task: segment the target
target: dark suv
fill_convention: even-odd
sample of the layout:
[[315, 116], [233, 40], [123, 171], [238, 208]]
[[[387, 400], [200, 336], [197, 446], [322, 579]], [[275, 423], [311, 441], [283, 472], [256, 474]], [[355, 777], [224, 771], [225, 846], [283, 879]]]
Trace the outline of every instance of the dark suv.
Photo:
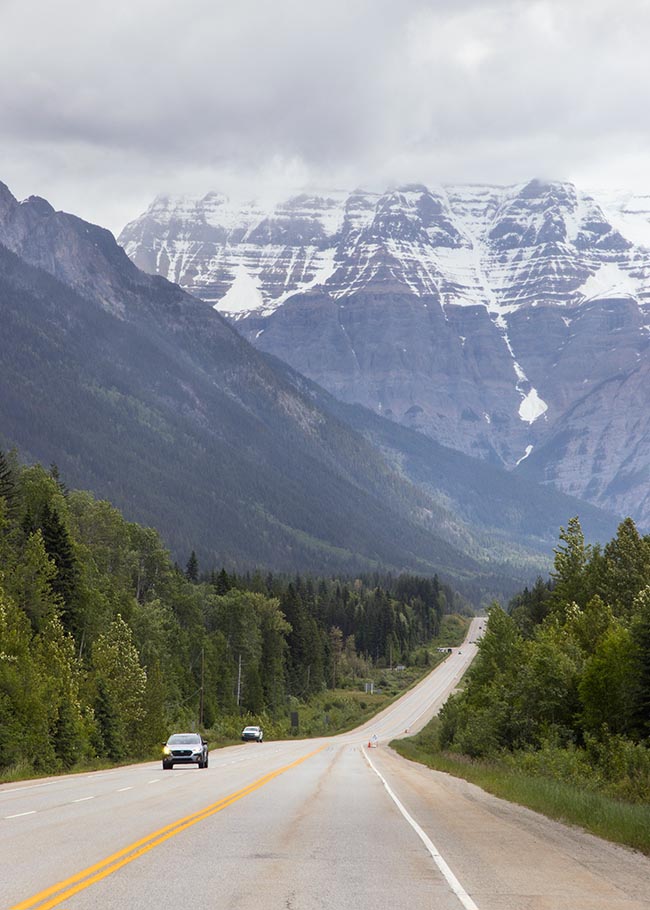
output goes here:
[[200, 769], [208, 768], [208, 748], [207, 743], [198, 733], [178, 733], [170, 736], [163, 748], [162, 769], [171, 770], [175, 764], [197, 764]]

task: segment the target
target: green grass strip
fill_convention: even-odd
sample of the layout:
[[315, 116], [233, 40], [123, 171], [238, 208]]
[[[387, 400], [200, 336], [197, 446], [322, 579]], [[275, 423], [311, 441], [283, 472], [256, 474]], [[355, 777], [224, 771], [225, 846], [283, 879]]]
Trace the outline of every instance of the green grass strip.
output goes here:
[[631, 847], [650, 856], [650, 806], [624, 802], [568, 783], [525, 774], [495, 762], [475, 761], [461, 755], [424, 748], [414, 739], [392, 741], [391, 746], [404, 757], [474, 783], [493, 795], [533, 810], [553, 819], [581, 827], [591, 833], [612, 842]]

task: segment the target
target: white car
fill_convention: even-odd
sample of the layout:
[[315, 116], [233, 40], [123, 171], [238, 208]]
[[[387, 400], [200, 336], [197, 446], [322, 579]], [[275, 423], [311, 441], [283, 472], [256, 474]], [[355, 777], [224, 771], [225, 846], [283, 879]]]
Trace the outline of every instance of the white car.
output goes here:
[[163, 746], [162, 766], [163, 770], [171, 770], [175, 764], [197, 764], [199, 769], [207, 769], [209, 760], [208, 745], [201, 735], [196, 733], [172, 734]]
[[256, 741], [260, 743], [263, 742], [263, 732], [260, 726], [246, 726], [241, 733], [241, 739], [244, 741]]

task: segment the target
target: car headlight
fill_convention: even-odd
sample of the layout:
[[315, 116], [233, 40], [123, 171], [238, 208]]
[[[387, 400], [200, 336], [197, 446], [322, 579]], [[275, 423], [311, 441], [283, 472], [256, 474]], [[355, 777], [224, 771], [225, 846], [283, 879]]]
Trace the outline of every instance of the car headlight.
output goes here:
[[163, 754], [166, 755], [170, 755], [171, 753], [171, 752], [170, 748], [166, 745], [163, 748]]

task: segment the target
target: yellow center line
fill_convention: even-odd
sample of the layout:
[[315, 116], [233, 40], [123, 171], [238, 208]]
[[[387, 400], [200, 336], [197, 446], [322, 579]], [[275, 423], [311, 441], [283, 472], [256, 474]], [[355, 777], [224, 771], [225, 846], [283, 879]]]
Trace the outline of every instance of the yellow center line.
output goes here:
[[103, 860], [13, 906], [10, 910], [29, 910], [38, 906], [38, 910], [49, 910], [76, 894], [108, 876], [164, 842], [199, 822], [221, 811], [246, 796], [264, 786], [276, 777], [297, 766], [324, 749], [324, 745], [293, 762], [265, 775], [252, 783], [193, 814], [180, 819], [156, 831], [111, 855]]

